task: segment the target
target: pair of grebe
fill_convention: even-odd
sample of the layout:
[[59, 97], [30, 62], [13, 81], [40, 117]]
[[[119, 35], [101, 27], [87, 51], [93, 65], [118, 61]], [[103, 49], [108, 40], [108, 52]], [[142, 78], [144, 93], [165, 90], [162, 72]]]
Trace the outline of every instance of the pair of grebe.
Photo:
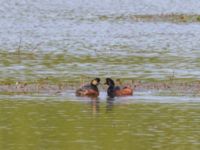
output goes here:
[[[105, 84], [108, 85], [107, 93], [108, 97], [115, 98], [113, 97], [125, 96], [129, 96], [133, 95], [133, 88], [130, 86], [126, 86], [122, 87], [120, 86], [116, 86], [114, 82], [111, 78], [106, 78], [106, 80]], [[100, 84], [100, 78], [96, 78], [94, 79], [89, 83], [91, 84], [87, 84], [81, 87], [77, 90], [76, 91], [76, 95], [79, 96], [85, 96], [98, 97], [99, 95], [99, 91], [97, 86]]]

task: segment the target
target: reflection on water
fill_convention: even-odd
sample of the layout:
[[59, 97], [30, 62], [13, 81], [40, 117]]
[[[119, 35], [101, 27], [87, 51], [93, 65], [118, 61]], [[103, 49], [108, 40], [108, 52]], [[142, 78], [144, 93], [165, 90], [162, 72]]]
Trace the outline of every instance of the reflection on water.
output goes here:
[[114, 100], [116, 99], [112, 98], [107, 98], [107, 102], [106, 100], [107, 103], [106, 108], [107, 112], [108, 112], [112, 111], [114, 103]]
[[91, 106], [92, 112], [93, 114], [97, 114], [100, 110], [100, 102], [98, 98], [91, 98]]
[[51, 101], [53, 100], [41, 101], [39, 99], [35, 101], [17, 100], [19, 101], [9, 100], [0, 100], [0, 149], [19, 149], [23, 150], [30, 149], [83, 149], [132, 149], [133, 147], [136, 149], [190, 149], [194, 150], [199, 148], [199, 126], [200, 120], [199, 103], [166, 104], [158, 103], [135, 103], [129, 104], [117, 103], [114, 100], [100, 101], [96, 98], [85, 103], [68, 101]]

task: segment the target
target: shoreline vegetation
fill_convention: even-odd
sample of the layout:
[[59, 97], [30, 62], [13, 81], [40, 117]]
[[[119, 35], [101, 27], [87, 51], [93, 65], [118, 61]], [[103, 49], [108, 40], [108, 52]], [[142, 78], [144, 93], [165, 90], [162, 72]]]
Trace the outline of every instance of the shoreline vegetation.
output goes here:
[[[95, 76], [80, 75], [82, 76], [70, 76], [70, 74], [65, 74], [57, 76], [48, 76], [48, 74], [44, 75], [44, 77], [35, 76], [35, 74], [29, 70], [22, 72], [18, 71], [14, 74], [8, 75], [10, 74], [2, 75], [0, 82], [0, 94], [5, 93], [55, 93], [64, 91], [68, 89], [76, 89], [81, 85], [90, 81]], [[3, 66], [9, 67], [14, 65], [21, 65], [30, 68], [34, 66], [41, 65], [47, 68], [52, 68], [59, 64], [69, 64], [73, 62], [84, 63], [89, 63], [98, 62], [98, 60], [104, 61], [109, 64], [113, 64], [113, 60], [111, 56], [106, 56], [102, 55], [90, 56], [75, 56], [67, 52], [62, 51], [56, 54], [52, 52], [47, 52], [35, 51], [23, 50], [22, 46], [18, 46], [22, 48], [19, 48], [13, 51], [6, 51], [4, 50], [0, 52], [0, 58]], [[160, 78], [157, 79], [153, 78], [136, 78], [124, 77], [120, 78], [123, 82], [135, 87], [135, 90], [169, 90], [184, 93], [200, 93], [200, 81], [196, 78], [177, 78], [175, 71], [170, 74], [164, 79]], [[156, 56], [146, 58], [134, 56], [134, 61], [133, 56], [129, 57], [126, 57], [126, 59], [117, 58], [113, 56], [114, 59], [118, 59], [114, 63], [124, 64], [131, 63], [140, 64], [141, 58], [145, 62], [154, 64], [164, 64], [168, 61], [176, 61], [178, 56], [173, 60], [166, 60], [163, 58], [159, 58]], [[109, 75], [103, 75], [102, 82], [106, 77], [110, 77]], [[114, 77], [110, 76], [115, 80], [120, 77]]]
[[[80, 82], [57, 81], [57, 83], [48, 79], [40, 79], [40, 80], [32, 82], [20, 81], [16, 81], [14, 84], [14, 80], [11, 82], [5, 81], [1, 81], [0, 84], [0, 94], [6, 95], [19, 94], [44, 93], [45, 94], [55, 94], [64, 92], [67, 90], [74, 90], [78, 88], [81, 85], [89, 82], [89, 80], [83, 80]], [[165, 95], [166, 93], [170, 95], [186, 95], [199, 96], [200, 94], [200, 81], [196, 80], [197, 81], [186, 81], [178, 79], [168, 79], [170, 80], [156, 81], [152, 81], [132, 80], [123, 80], [122, 84], [126, 85], [130, 85], [134, 87], [135, 91], [159, 91], [157, 92]], [[106, 90], [106, 86], [102, 85], [98, 88], [100, 88], [100, 90]]]
[[[38, 76], [33, 72], [31, 70], [32, 67], [37, 66], [43, 66], [42, 69], [55, 68], [59, 64], [69, 64], [73, 62], [76, 63], [90, 63], [97, 62], [100, 60], [112, 65], [113, 63], [122, 64], [127, 64], [127, 62], [131, 64], [140, 64], [141, 58], [145, 63], [160, 64], [164, 64], [169, 61], [176, 61], [178, 56], [172, 60], [165, 60], [165, 58], [160, 58], [156, 56], [148, 57], [144, 58], [135, 56], [128, 57], [125, 59], [120, 58], [112, 57], [113, 59], [108, 58], [103, 55], [89, 56], [75, 56], [67, 52], [54, 53], [48, 52], [49, 53], [38, 51], [35, 48], [34, 51], [24, 50], [22, 46], [18, 46], [20, 47], [13, 51], [8, 51], [2, 50], [0, 53], [0, 58], [3, 66], [8, 67], [12, 67], [16, 65], [23, 66], [31, 69], [26, 71], [21, 72], [20, 70], [12, 73], [8, 75], [7, 71], [1, 70], [2, 73], [0, 81], [0, 94], [19, 94], [42, 93], [51, 93], [51, 94], [63, 92], [66, 90], [74, 90], [84, 83], [88, 83], [94, 76], [81, 75], [81, 76], [78, 75], [74, 76], [70, 74], [57, 75], [49, 76], [48, 74], [44, 74], [44, 77], [40, 77], [42, 74]], [[145, 90], [168, 91], [170, 92], [170, 95], [176, 94], [185, 95], [191, 95], [195, 96], [200, 95], [200, 80], [197, 78], [177, 78], [175, 71], [163, 79], [161, 78], [156, 79], [154, 78], [144, 78], [142, 75], [141, 78], [120, 77], [116, 77], [110, 76], [114, 79], [120, 78], [123, 82], [135, 87], [135, 91]], [[111, 77], [105, 74], [98, 76], [102, 78], [102, 82], [106, 77]], [[104, 85], [101, 89], [105, 90]], [[115, 62], [114, 59], [118, 59]], [[172, 59], [172, 57], [169, 58]]]

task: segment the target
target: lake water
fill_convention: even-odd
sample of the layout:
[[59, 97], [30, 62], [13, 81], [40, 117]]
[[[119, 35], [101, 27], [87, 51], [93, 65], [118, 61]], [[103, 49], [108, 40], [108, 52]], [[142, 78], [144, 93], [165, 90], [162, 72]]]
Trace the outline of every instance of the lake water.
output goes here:
[[185, 149], [198, 150], [200, 146], [199, 136], [200, 138], [199, 124], [200, 122], [199, 97], [173, 96], [157, 96], [147, 92], [135, 92], [135, 96], [111, 99], [106, 98], [106, 93], [102, 91], [99, 99], [79, 98], [75, 96], [74, 91], [67, 91], [62, 93], [49, 95], [36, 94], [28, 95], [3, 95], [0, 100], [0, 149], [5, 149], [9, 150], [16, 149], [22, 150], [33, 149], [46, 149], [50, 150], [61, 149], [79, 149], [83, 150], [94, 149], [116, 149], [114, 150], [141, 149], [175, 149], [180, 150]]
[[[188, 21], [183, 18], [174, 22], [166, 19], [160, 20], [156, 18], [171, 14], [176, 19], [177, 15], [182, 14], [192, 17], [200, 15], [200, 1], [196, 0], [107, 0], [75, 0], [71, 1], [59, 0], [54, 1], [46, 0], [14, 0], [10, 1], [0, 0], [0, 81], [34, 81], [47, 78], [56, 82], [76, 83], [83, 80], [87, 81], [92, 78], [98, 76], [103, 79], [107, 77], [148, 81], [168, 80], [172, 76], [182, 81], [199, 80], [200, 76], [200, 25], [198, 18], [194, 21]], [[56, 94], [40, 94], [36, 93], [28, 94], [0, 94], [0, 149], [10, 150], [45, 149], [115, 149], [140, 149], [155, 149], [200, 150], [200, 134], [199, 129], [200, 119], [199, 96], [160, 95], [151, 91], [136, 91], [134, 97], [119, 98], [112, 100], [107, 100], [105, 91], [101, 90], [101, 94], [98, 100], [74, 97], [74, 91]], [[153, 20], [148, 20], [149, 15], [153, 16]], [[135, 19], [138, 15], [144, 15], [138, 19]]]
[[186, 78], [199, 79], [199, 71], [200, 53], [199, 49], [200, 41], [200, 24], [197, 22], [177, 22], [177, 23], [165, 21], [146, 21], [134, 21], [131, 16], [143, 14], [142, 15], [177, 14], [183, 13], [187, 15], [200, 14], [200, 2], [196, 0], [168, 0], [164, 1], [158, 0], [152, 2], [148, 0], [136, 1], [127, 0], [123, 1], [119, 0], [115, 1], [111, 0], [95, 1], [86, 1], [77, 0], [72, 2], [63, 0], [51, 1], [47, 0], [41, 1], [22, 0], [6, 1], [4, 0], [0, 7], [0, 47], [2, 52], [14, 51], [19, 48], [23, 52], [32, 52], [36, 57], [21, 56], [23, 61], [17, 62], [13, 60], [17, 59], [9, 54], [7, 57], [1, 53], [0, 58], [2, 62], [0, 66], [0, 75], [1, 79], [8, 77], [7, 71], [10, 77], [22, 79], [23, 78], [29, 79], [34, 77], [39, 78], [53, 76], [68, 79], [72, 77], [80, 78], [80, 76], [84, 76], [88, 77], [99, 76], [103, 77], [110, 76], [118, 78], [166, 79], [174, 73], [177, 78]]
[[31, 99], [19, 100], [21, 99], [9, 100], [4, 99], [0, 101], [0, 148], [9, 150], [14, 149], [26, 150], [27, 149], [48, 149], [52, 150], [59, 149], [81, 149], [85, 150], [92, 149], [125, 149], [175, 149], [180, 150], [185, 149], [198, 150], [200, 146], [199, 137], [199, 125], [200, 121], [199, 112], [199, 102], [181, 103], [158, 103], [153, 102], [149, 103], [144, 102], [138, 102], [137, 99], [132, 99], [131, 103], [126, 101], [124, 102], [119, 99], [117, 101], [87, 100], [77, 101], [66, 99], [58, 100], [55, 98], [43, 99], [38, 98], [35, 100]]

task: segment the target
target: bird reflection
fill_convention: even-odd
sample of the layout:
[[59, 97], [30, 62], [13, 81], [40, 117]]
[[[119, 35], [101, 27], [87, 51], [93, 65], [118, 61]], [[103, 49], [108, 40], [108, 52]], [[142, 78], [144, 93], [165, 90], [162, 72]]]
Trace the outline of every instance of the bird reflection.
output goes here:
[[100, 109], [98, 108], [100, 108], [99, 103], [100, 105], [99, 98], [97, 97], [91, 97], [91, 104], [92, 112], [93, 114], [97, 114], [98, 113]]
[[107, 97], [106, 101], [107, 99], [106, 103], [107, 102], [106, 108], [106, 112], [109, 112], [113, 110], [114, 102], [115, 99], [113, 98]]
[[[95, 115], [99, 113], [100, 111], [100, 101], [98, 97], [92, 97], [90, 102], [92, 114]], [[113, 98], [107, 97], [106, 100], [106, 108], [103, 110], [106, 110], [106, 112], [111, 112], [113, 110], [115, 98]]]

